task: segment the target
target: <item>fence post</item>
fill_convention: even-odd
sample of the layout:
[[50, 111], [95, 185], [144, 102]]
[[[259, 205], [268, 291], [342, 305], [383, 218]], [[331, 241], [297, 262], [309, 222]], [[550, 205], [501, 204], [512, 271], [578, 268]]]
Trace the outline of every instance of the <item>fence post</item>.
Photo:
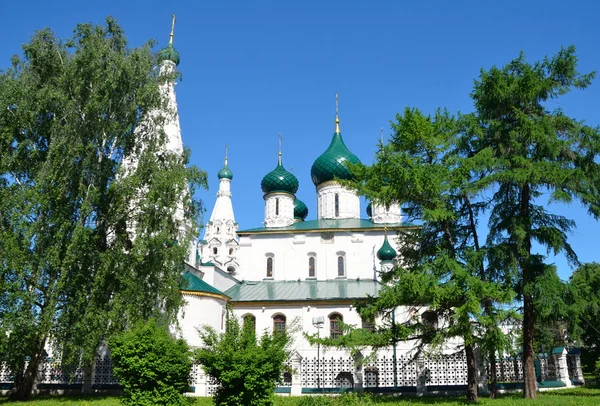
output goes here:
[[303, 358], [296, 350], [291, 357], [292, 378], [291, 395], [294, 396], [299, 396], [302, 394], [301, 379], [301, 363]]
[[571, 348], [568, 352], [567, 356], [572, 358], [573, 379], [577, 381], [578, 384], [585, 384], [585, 380], [583, 374], [580, 356], [581, 354], [581, 348]]
[[562, 381], [568, 387], [572, 387], [571, 381], [569, 378], [568, 368], [567, 361], [567, 352], [565, 347], [557, 347], [552, 350], [552, 355], [554, 356], [557, 373], [557, 380]]
[[427, 391], [426, 384], [428, 377], [429, 370], [425, 368], [425, 364], [423, 358], [420, 357], [415, 360], [416, 364], [416, 374], [417, 378], [416, 383], [417, 396], [423, 396]]
[[363, 358], [364, 358], [363, 354], [359, 351], [353, 358], [355, 370], [354, 375], [354, 389], [357, 391], [362, 392], [364, 387], [363, 378], [364, 377], [363, 372]]
[[489, 389], [487, 383], [487, 375], [485, 358], [483, 356], [480, 347], [475, 347], [475, 359], [477, 364], [478, 374], [478, 390], [479, 394], [485, 395], [489, 395]]

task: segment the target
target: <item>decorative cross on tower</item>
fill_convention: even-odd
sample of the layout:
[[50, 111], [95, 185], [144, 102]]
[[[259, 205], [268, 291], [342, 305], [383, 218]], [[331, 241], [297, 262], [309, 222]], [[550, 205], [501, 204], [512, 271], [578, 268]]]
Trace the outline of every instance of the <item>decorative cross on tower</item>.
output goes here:
[[173, 44], [174, 31], [175, 21], [176, 23], [176, 18], [174, 14], [171, 14], [172, 18], [172, 28], [171, 28], [169, 44]]

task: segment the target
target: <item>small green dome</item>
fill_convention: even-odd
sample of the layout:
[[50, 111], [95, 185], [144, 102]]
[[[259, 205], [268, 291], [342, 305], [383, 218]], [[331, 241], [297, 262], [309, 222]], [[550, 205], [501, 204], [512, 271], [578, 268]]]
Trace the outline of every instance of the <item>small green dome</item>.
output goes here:
[[294, 218], [301, 221], [304, 221], [308, 214], [308, 209], [304, 202], [303, 202], [299, 199], [296, 198], [294, 202]]
[[261, 181], [261, 188], [264, 194], [275, 192], [282, 192], [291, 194], [295, 194], [298, 189], [299, 185], [297, 178], [293, 174], [289, 172], [279, 163], [275, 169], [267, 174]]
[[172, 62], [177, 66], [180, 62], [180, 56], [178, 52], [170, 42], [166, 47], [160, 50], [157, 55], [159, 65], [162, 61], [168, 60]]
[[311, 168], [311, 175], [313, 183], [317, 186], [322, 183], [336, 178], [343, 179], [351, 179], [352, 177], [349, 169], [346, 164], [348, 162], [359, 165], [360, 161], [357, 156], [348, 150], [343, 140], [340, 132], [336, 132], [329, 146], [325, 152], [315, 160]]
[[231, 170], [229, 169], [227, 163], [218, 173], [218, 178], [221, 179], [227, 179], [232, 180], [233, 178], [233, 174]]
[[369, 218], [372, 218], [372, 204], [370, 201], [366, 208], [366, 212]]
[[397, 253], [394, 249], [389, 243], [387, 236], [385, 236], [384, 242], [382, 246], [377, 252], [377, 258], [381, 261], [391, 261], [395, 259], [397, 255]]

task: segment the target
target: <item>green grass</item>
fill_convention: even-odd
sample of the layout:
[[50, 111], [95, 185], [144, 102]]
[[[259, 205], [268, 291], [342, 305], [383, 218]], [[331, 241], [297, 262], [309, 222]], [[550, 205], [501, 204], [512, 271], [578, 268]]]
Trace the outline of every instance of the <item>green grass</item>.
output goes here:
[[[479, 404], [486, 405], [502, 406], [535, 404], [537, 406], [595, 406], [600, 405], [600, 388], [583, 387], [571, 389], [543, 392], [538, 394], [538, 399], [534, 402], [523, 399], [517, 394], [500, 396], [497, 400], [481, 397]], [[406, 397], [379, 396], [371, 398], [358, 398], [344, 399], [339, 397], [332, 399], [324, 399], [322, 403], [318, 401], [322, 399], [314, 399], [308, 402], [301, 397], [276, 397], [276, 406], [296, 406], [302, 403], [315, 405], [324, 404], [330, 406], [347, 405], [354, 404], [358, 406], [378, 404], [389, 405], [432, 405], [445, 406], [464, 405], [468, 404], [463, 397]], [[0, 405], [4, 406], [15, 405], [47, 406], [116, 406], [121, 404], [118, 397], [73, 397], [62, 396], [54, 397], [37, 398], [27, 402], [10, 402], [6, 399], [0, 399]], [[191, 398], [190, 404], [196, 406], [209, 406], [213, 403], [210, 398]]]

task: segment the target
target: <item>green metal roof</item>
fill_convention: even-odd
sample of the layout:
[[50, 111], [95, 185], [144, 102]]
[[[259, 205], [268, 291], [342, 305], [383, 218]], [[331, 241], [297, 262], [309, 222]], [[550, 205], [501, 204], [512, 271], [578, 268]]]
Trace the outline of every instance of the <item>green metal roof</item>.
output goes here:
[[360, 159], [348, 149], [343, 140], [340, 132], [335, 132], [331, 142], [326, 151], [316, 159], [311, 168], [311, 176], [313, 183], [317, 186], [322, 183], [336, 178], [345, 179], [351, 179], [352, 175], [347, 165], [347, 161], [353, 164], [360, 164]]
[[218, 178], [220, 179], [224, 179], [224, 178], [232, 180], [233, 178], [233, 174], [231, 170], [229, 169], [227, 164], [225, 164], [225, 165], [218, 173]]
[[190, 272], [186, 272], [183, 276], [183, 281], [179, 290], [200, 292], [216, 294], [226, 296], [223, 292], [213, 287], [207, 283]]
[[304, 221], [308, 214], [308, 209], [304, 202], [303, 203], [300, 199], [296, 198], [294, 201], [294, 218], [300, 220]]
[[341, 300], [350, 300], [364, 298], [368, 295], [374, 296], [378, 293], [380, 286], [379, 282], [372, 280], [355, 280], [338, 279], [322, 281], [313, 280], [295, 281], [259, 281], [255, 282], [247, 281], [232, 287], [224, 293], [230, 297], [233, 302], [298, 301]]
[[382, 230], [386, 227], [389, 229], [412, 226], [413, 225], [402, 223], [376, 224], [369, 220], [361, 219], [319, 219], [293, 223], [292, 225], [285, 227], [264, 227], [242, 230], [238, 231], [238, 235], [245, 235], [259, 233], [301, 232], [312, 231], [326, 231], [332, 229], [349, 230], [347, 231], [358, 230]]
[[388, 239], [386, 234], [382, 247], [377, 251], [377, 258], [382, 261], [392, 261], [397, 255], [397, 253], [394, 249], [389, 243]]
[[283, 192], [293, 194], [295, 194], [298, 189], [299, 185], [298, 181], [294, 174], [287, 171], [280, 162], [275, 169], [267, 174], [261, 181], [261, 188], [264, 194], [275, 192]]
[[167, 60], [171, 61], [176, 64], [174, 65], [179, 65], [180, 61], [180, 56], [178, 52], [171, 43], [164, 48], [159, 51], [157, 55], [158, 61], [159, 63], [165, 60]]

